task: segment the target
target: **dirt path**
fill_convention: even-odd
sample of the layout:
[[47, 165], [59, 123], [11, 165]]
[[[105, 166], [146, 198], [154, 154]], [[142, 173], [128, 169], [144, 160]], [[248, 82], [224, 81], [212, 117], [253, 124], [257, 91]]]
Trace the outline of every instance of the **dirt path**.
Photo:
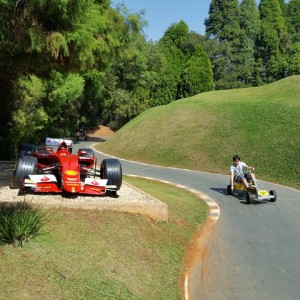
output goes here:
[[102, 137], [111, 136], [115, 133], [110, 128], [103, 125], [99, 125], [97, 128], [88, 132], [88, 136], [93, 137]]

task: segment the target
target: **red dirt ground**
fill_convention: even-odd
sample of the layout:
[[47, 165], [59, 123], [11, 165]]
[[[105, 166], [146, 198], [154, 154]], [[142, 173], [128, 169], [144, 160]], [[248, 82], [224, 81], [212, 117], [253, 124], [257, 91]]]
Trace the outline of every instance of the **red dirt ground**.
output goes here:
[[114, 133], [110, 128], [103, 125], [99, 125], [95, 130], [89, 132], [88, 135], [89, 136], [93, 137], [110, 136], [114, 134]]

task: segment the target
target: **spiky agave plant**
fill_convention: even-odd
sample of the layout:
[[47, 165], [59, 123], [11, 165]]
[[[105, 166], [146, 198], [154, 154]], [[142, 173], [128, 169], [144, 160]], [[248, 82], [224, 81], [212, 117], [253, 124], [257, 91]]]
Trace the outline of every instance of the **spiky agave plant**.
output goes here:
[[22, 247], [26, 241], [35, 236], [40, 232], [45, 223], [48, 213], [43, 211], [40, 205], [34, 205], [31, 203], [27, 203], [25, 200], [21, 202], [17, 202], [17, 204], [12, 207], [4, 207], [0, 208], [0, 242], [10, 244], [16, 244]]

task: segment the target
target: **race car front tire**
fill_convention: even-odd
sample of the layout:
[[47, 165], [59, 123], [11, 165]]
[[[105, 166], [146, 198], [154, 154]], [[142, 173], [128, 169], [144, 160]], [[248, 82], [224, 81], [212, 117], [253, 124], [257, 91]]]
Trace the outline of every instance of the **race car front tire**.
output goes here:
[[120, 189], [122, 182], [122, 169], [120, 161], [116, 159], [104, 159], [101, 164], [100, 173], [102, 179], [108, 179], [107, 185], [116, 185], [118, 190]]
[[11, 188], [15, 188], [16, 189], [20, 188], [21, 184], [21, 182], [24, 176], [36, 174], [37, 164], [37, 160], [35, 157], [31, 156], [22, 156], [18, 159], [16, 167], [12, 180], [11, 184]]

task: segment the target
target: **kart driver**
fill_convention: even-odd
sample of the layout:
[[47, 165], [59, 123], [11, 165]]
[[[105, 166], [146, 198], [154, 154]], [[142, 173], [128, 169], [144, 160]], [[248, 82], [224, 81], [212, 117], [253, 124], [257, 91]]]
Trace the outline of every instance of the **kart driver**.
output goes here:
[[230, 167], [230, 180], [231, 190], [233, 190], [233, 184], [234, 182], [243, 183], [247, 189], [251, 189], [248, 182], [252, 180], [255, 181], [256, 179], [254, 174], [252, 173], [247, 173], [247, 171], [255, 170], [254, 169], [254, 167], [250, 167], [245, 163], [240, 161], [240, 156], [238, 155], [234, 155], [233, 158], [233, 163]]

